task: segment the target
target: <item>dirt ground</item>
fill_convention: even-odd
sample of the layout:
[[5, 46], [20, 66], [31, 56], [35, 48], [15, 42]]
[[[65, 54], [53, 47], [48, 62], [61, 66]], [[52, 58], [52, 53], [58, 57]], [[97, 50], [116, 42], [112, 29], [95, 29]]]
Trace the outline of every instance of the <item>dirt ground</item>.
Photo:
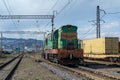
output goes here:
[[5, 63], [6, 62], [10, 60], [17, 55], [7, 54], [2, 54], [4, 55], [0, 55], [0, 65]]
[[19, 66], [15, 73], [14, 78], [13, 76], [13, 80], [64, 80], [58, 76], [55, 74], [54, 74], [46, 68], [38, 63], [39, 62], [35, 62], [35, 60], [33, 58], [26, 56], [25, 55]]

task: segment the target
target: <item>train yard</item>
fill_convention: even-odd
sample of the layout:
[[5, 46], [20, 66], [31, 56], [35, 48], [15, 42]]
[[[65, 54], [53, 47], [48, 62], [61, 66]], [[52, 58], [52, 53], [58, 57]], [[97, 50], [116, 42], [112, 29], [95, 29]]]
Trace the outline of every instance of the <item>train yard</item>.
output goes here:
[[[120, 33], [119, 31], [120, 27], [119, 13], [120, 15], [119, 4], [120, 1], [114, 1], [110, 0], [102, 1], [97, 1], [81, 0], [78, 3], [77, 0], [65, 0], [61, 1], [57, 0], [49, 1], [42, 0], [38, 1], [18, 1], [2, 0], [2, 3], [0, 3], [1, 9], [1, 13], [0, 17], [1, 21], [0, 42], [0, 80], [120, 80]], [[96, 12], [96, 19], [94, 13]], [[48, 23], [44, 25], [47, 21]], [[96, 6], [96, 10], [95, 9]]]
[[[62, 26], [53, 32], [53, 34], [48, 34], [45, 38], [45, 42], [42, 50], [40, 51], [42, 52], [37, 53], [34, 51], [30, 53], [25, 52], [23, 51], [12, 59], [4, 63], [4, 61], [1, 65], [1, 72], [0, 77], [1, 75], [1, 80], [11, 80], [9, 79], [16, 80], [120, 80], [120, 55], [118, 51], [119, 48], [118, 45], [119, 40], [118, 37], [108, 37], [91, 40], [83, 41], [80, 42], [77, 36], [77, 31], [78, 27], [73, 25], [66, 25]], [[12, 55], [14, 53], [12, 53], [8, 55]]]
[[[9, 80], [10, 78], [10, 76], [12, 76], [12, 80], [47, 80], [45, 79], [52, 80], [120, 80], [120, 66], [119, 64], [107, 62], [94, 60], [89, 60], [85, 59], [83, 63], [85, 64], [81, 64], [74, 66], [65, 66], [51, 62], [48, 61], [42, 58], [40, 54], [26, 54], [25, 53], [24, 58], [23, 55], [18, 56], [12, 59], [8, 62], [8, 61], [2, 65], [0, 67], [0, 74], [1, 78], [0, 80]], [[19, 66], [15, 68], [14, 68], [18, 62], [18, 61], [20, 62]], [[15, 72], [12, 71], [15, 70]], [[21, 58], [23, 57], [23, 59]], [[21, 63], [20, 61], [21, 59]]]

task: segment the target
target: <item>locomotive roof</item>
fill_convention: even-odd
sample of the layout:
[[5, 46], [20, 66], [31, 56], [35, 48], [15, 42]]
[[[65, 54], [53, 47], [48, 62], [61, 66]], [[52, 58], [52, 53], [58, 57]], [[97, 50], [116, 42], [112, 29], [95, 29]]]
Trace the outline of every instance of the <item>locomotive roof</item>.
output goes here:
[[58, 29], [60, 29], [67, 26], [68, 27], [69, 26], [76, 27], [78, 26], [70, 25], [69, 24], [67, 25], [62, 26]]
[[[61, 27], [57, 29], [52, 33], [54, 33], [60, 29], [62, 29], [64, 27], [73, 26], [71, 27], [76, 27], [77, 29], [77, 26], [71, 25], [68, 24], [68, 25], [61, 26]], [[48, 34], [47, 34], [46, 38], [51, 36], [51, 33], [50, 33]]]

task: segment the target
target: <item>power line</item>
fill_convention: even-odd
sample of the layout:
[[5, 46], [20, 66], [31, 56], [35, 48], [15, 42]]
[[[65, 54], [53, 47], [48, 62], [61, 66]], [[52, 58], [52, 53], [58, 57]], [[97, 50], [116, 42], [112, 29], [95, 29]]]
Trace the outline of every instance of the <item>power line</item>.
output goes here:
[[5, 1], [6, 0], [2, 0], [10, 16], [11, 14], [7, 5]]
[[[47, 14], [49, 14], [51, 10], [53, 10], [55, 6], [56, 6], [59, 1], [60, 0], [56, 0], [55, 4], [54, 4], [48, 12]], [[50, 21], [46, 24], [44, 25], [47, 26], [49, 25], [51, 21]], [[39, 28], [39, 30], [40, 30], [40, 29]]]
[[80, 38], [83, 39], [87, 37], [89, 32], [91, 32], [95, 27], [96, 26], [92, 26], [86, 33], [82, 34], [84, 36], [82, 37]]
[[[49, 14], [51, 10], [53, 10], [55, 6], [56, 6], [59, 1], [60, 0], [56, 0], [55, 4], [54, 4], [48, 12], [47, 14]], [[44, 25], [47, 26], [49, 25], [51, 21], [50, 21], [46, 24]]]
[[[68, 0], [67, 4], [64, 5], [62, 9], [58, 12], [56, 13], [58, 14], [54, 15], [54, 18], [56, 18], [56, 16], [60, 15], [67, 7], [72, 1], [73, 0]], [[51, 9], [52, 10], [57, 4], [57, 2], [55, 2], [55, 3]], [[48, 26], [50, 24], [50, 20], [49, 22], [44, 26]], [[54, 13], [53, 12], [53, 14], [54, 14]]]
[[104, 10], [99, 9], [105, 13], [101, 16], [102, 19], [105, 15], [112, 14], [120, 14], [120, 12], [107, 12]]
[[56, 6], [59, 1], [60, 0], [56, 0], [55, 4], [54, 4], [48, 12], [47, 14], [49, 14], [51, 10], [53, 10], [55, 6]]
[[10, 10], [12, 14], [13, 12], [9, 3], [9, 1], [6, 1], [6, 4], [8, 4], [9, 10], [9, 12]]
[[61, 16], [63, 17], [67, 16], [66, 15], [71, 13], [73, 7], [75, 7], [75, 5], [77, 2], [77, 0], [72, 0], [69, 2], [73, 2], [69, 4], [69, 8], [66, 10], [66, 14], [64, 15]]
[[77, 0], [74, 0], [73, 4], [71, 5], [73, 6], [70, 6], [68, 11], [70, 11], [71, 9], [71, 12], [73, 7], [75, 7], [75, 5], [77, 2]]
[[120, 12], [114, 12], [112, 13], [106, 13], [109, 14], [120, 14]]
[[[95, 21], [96, 26], [97, 24], [96, 30], [97, 38], [100, 38], [100, 21], [103, 21], [105, 24], [105, 21], [101, 19], [106, 15], [109, 14], [119, 14], [120, 12], [108, 13], [104, 10], [100, 9], [98, 5], [97, 7], [97, 17]], [[100, 12], [101, 10], [104, 14], [101, 16], [100, 17]]]
[[72, 1], [73, 0], [68, 0], [68, 3], [65, 5], [63, 7], [57, 14], [56, 16], [60, 15], [67, 7]]
[[[106, 11], [99, 8], [101, 7], [97, 6], [96, 13], [96, 20], [94, 20], [90, 21], [94, 23], [95, 26], [96, 24], [96, 38], [100, 38], [101, 36], [101, 25], [100, 27], [101, 23], [99, 22], [103, 21], [105, 24], [105, 21], [101, 19], [108, 13], [104, 12]], [[103, 15], [101, 17], [101, 12], [103, 12]]]
[[[5, 6], [7, 10], [9, 15], [11, 15], [11, 14], [7, 5], [5, 0], [2, 0], [4, 5], [5, 5]], [[16, 27], [17, 29], [17, 27], [16, 23], [12, 20], [11, 20]]]

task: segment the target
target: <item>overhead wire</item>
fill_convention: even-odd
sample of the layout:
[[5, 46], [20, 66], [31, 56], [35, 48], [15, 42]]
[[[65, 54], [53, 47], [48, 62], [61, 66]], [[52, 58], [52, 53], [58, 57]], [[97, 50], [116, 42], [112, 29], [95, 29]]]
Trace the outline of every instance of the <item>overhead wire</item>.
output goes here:
[[7, 9], [12, 12], [9, 13], [13, 13], [13, 12], [9, 3], [9, 1], [5, 1], [7, 7], [7, 4], [9, 8]]
[[109, 14], [120, 14], [120, 12], [114, 12], [112, 13], [106, 13]]
[[[3, 2], [7, 10], [9, 15], [11, 15], [12, 12], [13, 14], [13, 12], [9, 3], [9, 1], [3, 0]], [[17, 30], [18, 28], [19, 25], [18, 25], [20, 21], [18, 21], [18, 24], [15, 23], [13, 19], [11, 19], [11, 20], [13, 24], [16, 28]], [[19, 34], [19, 36], [23, 36], [23, 34]], [[8, 7], [9, 7], [9, 8], [8, 9]]]
[[[106, 15], [111, 15], [116, 14], [120, 14], [119, 10], [118, 12], [106, 12], [106, 13], [103, 17]], [[117, 35], [113, 32], [110, 34], [113, 36]], [[119, 33], [118, 32], [118, 34], [119, 34]]]
[[86, 33], [82, 34], [84, 36], [82, 37], [80, 38], [83, 39], [87, 37], [89, 32], [90, 32], [96, 27], [94, 26], [93, 26], [89, 29], [88, 30]]
[[[60, 15], [67, 7], [72, 1], [73, 0], [68, 0], [67, 4], [66, 4], [61, 8], [63, 9], [60, 9], [59, 13], [58, 11], [56, 15], [54, 15], [54, 18], [56, 18], [56, 16]], [[54, 9], [54, 8], [57, 4], [59, 2], [55, 2], [55, 3], [51, 9], [51, 10]], [[44, 25], [47, 26], [49, 25], [51, 21], [50, 21], [46, 24]], [[50, 11], [50, 10], [49, 9], [49, 11]], [[49, 13], [49, 12], [48, 11], [48, 13]]]
[[105, 13], [100, 17], [101, 22], [102, 20], [104, 24], [105, 22], [105, 21], [101, 19], [106, 15], [113, 14], [120, 14], [120, 12], [115, 12], [109, 13], [104, 10], [101, 9], [99, 10]]
[[6, 8], [9, 14], [10, 16], [11, 14], [7, 5], [5, 1], [6, 0], [2, 0], [4, 4], [4, 5]]
[[[5, 0], [2, 0], [4, 5], [5, 6], [7, 10], [9, 15], [11, 15], [11, 13], [9, 9]], [[15, 26], [17, 29], [17, 26], [15, 22], [11, 19], [12, 22]], [[10, 7], [10, 6], [9, 5], [9, 7]]]
[[120, 12], [107, 12], [104, 10], [99, 9], [105, 13], [101, 16], [102, 19], [105, 15], [110, 14], [120, 14]]
[[[85, 33], [83, 35], [82, 39], [86, 38], [88, 35], [87, 34], [93, 30], [95, 28], [97, 28], [95, 26], [97, 22], [95, 21], [97, 20], [93, 20], [88, 22], [93, 22], [95, 24], [91, 24], [94, 26], [92, 27]], [[101, 10], [104, 14], [100, 17], [100, 21], [104, 21], [102, 22], [105, 23], [105, 21], [101, 19], [107, 14], [105, 10], [100, 9], [100, 12]]]
[[59, 1], [60, 0], [56, 0], [56, 1], [50, 9], [47, 14], [48, 14], [52, 11]]
[[[60, 0], [56, 0], [56, 1], [50, 9], [47, 14], [49, 14], [51, 10], [53, 10], [55, 6], [56, 6], [59, 1]], [[43, 26], [48, 27], [48, 25], [49, 25], [51, 21], [48, 22], [48, 23]], [[40, 32], [40, 29], [37, 25], [37, 27]]]
[[[75, 6], [76, 3], [78, 2], [76, 0], [69, 0], [69, 2], [63, 6], [63, 8], [61, 8], [59, 12], [58, 11], [55, 17], [58, 17], [65, 10], [65, 12], [66, 14], [62, 15], [62, 17], [65, 17], [67, 14], [70, 14], [72, 10], [72, 8]], [[67, 9], [66, 8], [67, 8]], [[66, 10], [65, 9], [66, 9]]]
[[77, 0], [72, 0], [72, 3], [68, 10], [69, 14], [71, 10], [72, 12], [72, 8], [76, 6], [75, 5], [77, 2]]
[[68, 0], [67, 4], [65, 4], [62, 8], [57, 14], [55, 17], [61, 14], [70, 4], [73, 0]]
[[[52, 7], [50, 9], [47, 14], [49, 14], [51, 10], [55, 9], [54, 8], [57, 4], [59, 0], [56, 0], [56, 1]], [[36, 20], [36, 25], [37, 23], [36, 27], [37, 27], [39, 31], [41, 31], [39, 27], [39, 22], [40, 21]], [[52, 21], [48, 22], [45, 26], [47, 27], [50, 23]]]

